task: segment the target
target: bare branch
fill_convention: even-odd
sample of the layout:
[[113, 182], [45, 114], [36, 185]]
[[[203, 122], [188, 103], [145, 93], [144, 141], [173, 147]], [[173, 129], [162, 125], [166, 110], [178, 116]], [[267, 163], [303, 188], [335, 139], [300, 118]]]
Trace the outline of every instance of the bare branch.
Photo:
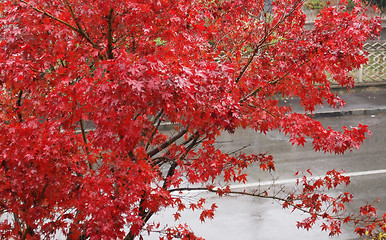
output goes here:
[[[165, 163], [167, 162], [171, 162], [172, 160], [171, 158], [165, 157], [168, 155], [168, 151], [164, 156], [157, 157], [153, 159], [152, 160], [152, 166], [156, 166], [156, 165], [160, 166]], [[195, 134], [192, 134], [185, 142], [180, 145], [186, 145], [192, 141], [193, 141], [194, 139], [195, 143], [191, 145], [187, 148], [186, 147], [186, 151], [190, 151], [194, 146], [202, 142], [197, 139], [200, 137]], [[182, 159], [181, 157], [180, 159]]]
[[247, 144], [249, 145], [246, 145], [240, 148], [229, 153], [228, 154], [228, 155], [232, 155], [245, 149], [251, 146], [251, 144]]
[[28, 226], [27, 226], [23, 233], [21, 237], [22, 240], [24, 240], [28, 237], [27, 236], [31, 231], [30, 227]]
[[160, 146], [153, 149], [146, 154], [150, 157], [151, 157], [155, 155], [161, 151], [166, 148], [179, 139], [189, 131], [186, 129], [184, 129], [178, 133], [174, 136], [170, 138], [166, 141]]
[[154, 129], [152, 133], [149, 138], [148, 143], [146, 145], [145, 149], [147, 150], [150, 145], [152, 140], [154, 136], [157, 132], [161, 123], [161, 118], [163, 114], [163, 109], [161, 109], [154, 117], [152, 124], [155, 125]]
[[81, 131], [84, 143], [86, 144], [88, 143], [87, 138], [85, 131], [85, 129], [83, 119], [80, 119], [79, 121], [81, 129]]
[[249, 58], [247, 62], [244, 66], [236, 80], [236, 83], [238, 83], [241, 79], [244, 74], [248, 68], [249, 66], [252, 62], [254, 58], [257, 54], [260, 49], [260, 48], [262, 45], [266, 40], [268, 36], [264, 36], [264, 38], [260, 41], [259, 42], [255, 48], [253, 53], [252, 54]]
[[[174, 161], [171, 165], [166, 176], [164, 180], [163, 189], [166, 189], [171, 177], [174, 175], [175, 171], [175, 170], [178, 165], [176, 161]], [[181, 160], [185, 159], [187, 155], [194, 146], [195, 148], [198, 139], [200, 136], [198, 132], [197, 131], [194, 135], [193, 141], [192, 141], [186, 149], [184, 154], [181, 157], [180, 155], [180, 160]]]
[[[195, 147], [200, 136], [201, 135], [197, 132], [196, 132], [189, 138], [192, 140], [187, 140], [183, 145], [187, 144], [187, 143], [191, 142], [187, 148], [186, 147], [185, 152], [184, 154], [180, 156], [180, 160], [181, 160], [185, 159], [188, 153]], [[176, 167], [178, 166], [178, 164], [175, 160], [173, 161], [172, 161], [171, 165], [164, 179], [164, 182], [162, 188], [165, 189], [168, 187], [168, 183], [170, 182], [170, 178], [174, 175]], [[164, 158], [160, 158], [160, 162], [163, 162], [168, 159]]]
[[143, 112], [139, 111], [138, 112], [137, 111], [133, 117], [133, 121], [135, 121], [142, 113]]
[[20, 122], [23, 122], [23, 119], [21, 113], [17, 110], [19, 110], [21, 106], [21, 102], [23, 93], [23, 90], [20, 90], [18, 94], [18, 97], [16, 103], [16, 111]]
[[214, 192], [214, 193], [218, 191], [214, 190], [213, 190], [209, 188], [210, 189], [203, 187], [188, 187], [184, 188], [176, 188], [167, 190], [171, 193], [172, 192], [176, 192], [193, 191], [205, 191]]
[[[229, 190], [225, 193], [228, 194], [241, 195], [246, 196], [262, 198], [267, 199], [271, 199], [280, 202], [285, 203], [297, 210], [310, 215], [315, 215], [322, 218], [325, 217], [323, 213], [312, 212], [304, 208], [302, 208], [298, 206], [294, 203], [294, 199], [289, 198], [285, 198], [279, 197], [275, 195], [267, 195], [265, 190], [263, 193], [257, 193], [253, 192], [253, 193], [242, 191], [233, 191]], [[188, 187], [184, 188], [179, 188], [167, 190], [170, 192], [177, 192], [196, 191], [206, 191], [214, 193], [217, 193], [219, 189], [217, 188], [195, 187]], [[344, 220], [345, 218], [346, 217], [332, 216], [333, 219], [338, 220]]]
[[[185, 159], [188, 153], [199, 143], [198, 140], [200, 136], [200, 135], [197, 131], [192, 135], [193, 139], [191, 140], [193, 140], [185, 150], [185, 152], [180, 158], [181, 160]], [[184, 145], [186, 144], [188, 143], [184, 143]], [[187, 142], [189, 142], [188, 140]]]
[[108, 42], [107, 49], [107, 54], [109, 59], [113, 59], [114, 58], [112, 50], [113, 50], [113, 39], [112, 35], [113, 29], [112, 30], [113, 13], [113, 8], [111, 8], [109, 12], [108, 19], [108, 27], [107, 38]]
[[242, 103], [249, 99], [250, 97], [255, 96], [258, 92], [262, 90], [262, 88], [260, 87], [258, 88], [257, 88], [246, 96], [240, 100], [240, 103]]
[[159, 166], [160, 166], [165, 163], [171, 161], [171, 159], [164, 156], [160, 156], [162, 157], [159, 157], [152, 159], [152, 165], [153, 167], [158, 165]]
[[[85, 130], [83, 118], [82, 120], [82, 117], [79, 121], [81, 130], [81, 134], [82, 134], [83, 141], [85, 144], [86, 154], [89, 155], [89, 151], [88, 146], [87, 147], [88, 142]], [[92, 169], [92, 165], [89, 161], [88, 166], [89, 164], [89, 169]]]

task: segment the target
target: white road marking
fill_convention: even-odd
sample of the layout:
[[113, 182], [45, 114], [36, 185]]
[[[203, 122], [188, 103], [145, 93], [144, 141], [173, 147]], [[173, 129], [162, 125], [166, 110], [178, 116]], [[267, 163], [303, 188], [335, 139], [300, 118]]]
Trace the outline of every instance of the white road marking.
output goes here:
[[[285, 179], [281, 180], [267, 181], [250, 183], [233, 185], [230, 186], [231, 189], [247, 188], [263, 186], [267, 186], [285, 184], [295, 183], [299, 180], [301, 180], [298, 178], [294, 178], [290, 179]], [[386, 173], [386, 169], [380, 169], [376, 170], [363, 171], [347, 173], [343, 174], [343, 175], [351, 177], [361, 176], [379, 174], [384, 174]], [[315, 177], [311, 177], [308, 179], [317, 179], [325, 176], [316, 176]]]

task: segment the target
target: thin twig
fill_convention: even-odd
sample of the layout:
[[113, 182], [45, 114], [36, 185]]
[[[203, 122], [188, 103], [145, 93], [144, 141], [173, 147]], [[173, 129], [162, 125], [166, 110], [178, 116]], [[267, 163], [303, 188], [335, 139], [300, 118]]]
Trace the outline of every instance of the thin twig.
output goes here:
[[[324, 217], [324, 214], [320, 213], [312, 212], [303, 208], [300, 207], [293, 203], [293, 201], [297, 199], [286, 198], [282, 198], [277, 196], [265, 195], [267, 194], [250, 193], [242, 191], [243, 192], [237, 191], [228, 191], [225, 193], [230, 194], [248, 196], [261, 198], [268, 199], [272, 199], [281, 202], [285, 203], [284, 202], [295, 209], [300, 211], [311, 215], [315, 215], [319, 217]], [[197, 191], [206, 191], [214, 193], [218, 193], [218, 188], [193, 187], [188, 187], [184, 188], [169, 189], [168, 192], [172, 192]], [[332, 218], [336, 220], [343, 220], [346, 218], [344, 217], [333, 216]]]
[[249, 58], [247, 62], [242, 69], [235, 82], [238, 83], [241, 79], [257, 54], [261, 48], [268, 38], [270, 36], [274, 33], [274, 32], [284, 20], [293, 14], [293, 12], [302, 4], [297, 4], [299, 5], [294, 6], [292, 10], [288, 13], [283, 15], [280, 19], [270, 30], [269, 32], [267, 28], [265, 28], [265, 32], [264, 37], [260, 40], [259, 41], [254, 50], [252, 54]]
[[[240, 104], [241, 103], [245, 102], [249, 98], [256, 95], [256, 94], [262, 90], [262, 87], [258, 87], [240, 100]], [[284, 79], [284, 78], [290, 74], [290, 71], [288, 71], [283, 76], [273, 79], [267, 83], [273, 85], [279, 82]], [[309, 58], [302, 63], [298, 65], [298, 69], [299, 68], [303, 66], [311, 60]]]
[[89, 36], [81, 26], [75, 14], [74, 10], [68, 0], [65, 0], [66, 3], [70, 11], [72, 17], [74, 21], [77, 26], [78, 31], [80, 35], [84, 37], [94, 48], [99, 49], [99, 46], [93, 42], [91, 38]]
[[[85, 32], [80, 28], [79, 30], [77, 27], [73, 26], [67, 22], [56, 17], [44, 10], [33, 6], [30, 6], [32, 9], [58, 22], [63, 24], [74, 31], [78, 33], [86, 39], [95, 49], [99, 49], [99, 46], [93, 42], [86, 32]], [[19, 1], [23, 3], [29, 5], [26, 1], [22, 0]], [[77, 21], [75, 21], [77, 25], [78, 25]]]
[[243, 150], [244, 149], [245, 149], [251, 146], [251, 144], [247, 144], [249, 145], [246, 145], [240, 148], [229, 153], [228, 154], [228, 155], [232, 155]]

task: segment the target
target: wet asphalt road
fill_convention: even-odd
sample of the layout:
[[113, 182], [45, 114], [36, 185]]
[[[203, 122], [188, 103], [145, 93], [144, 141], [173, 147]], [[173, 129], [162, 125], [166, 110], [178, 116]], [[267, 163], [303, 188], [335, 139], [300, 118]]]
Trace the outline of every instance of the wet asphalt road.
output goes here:
[[[250, 153], [268, 152], [274, 155], [276, 164], [276, 171], [270, 174], [261, 172], [257, 167], [248, 169], [248, 183], [262, 183], [274, 179], [285, 182], [289, 179], [293, 179], [296, 171], [306, 171], [310, 169], [314, 176], [323, 175], [329, 170], [333, 169], [346, 171], [346, 173], [356, 175], [351, 177], [351, 184], [347, 187], [336, 189], [335, 193], [349, 191], [354, 194], [354, 200], [348, 207], [354, 210], [367, 203], [371, 203], [378, 198], [379, 202], [377, 206], [381, 214], [386, 212], [386, 114], [378, 115], [363, 115], [322, 118], [317, 119], [326, 126], [330, 126], [337, 130], [341, 130], [343, 126], [355, 126], [359, 123], [368, 125], [372, 134], [371, 138], [366, 140], [360, 149], [340, 155], [318, 153], [314, 152], [311, 145], [301, 146], [292, 146], [288, 141], [288, 137], [276, 132], [269, 133], [265, 136], [253, 132], [249, 130], [239, 130], [233, 135], [224, 134], [219, 140], [219, 144], [224, 151], [232, 151], [248, 145], [250, 146], [243, 151]], [[188, 222], [198, 236], [204, 237], [208, 240], [232, 240], [236, 239], [249, 240], [294, 239], [298, 240], [315, 239], [361, 239], [353, 233], [353, 226], [345, 225], [340, 236], [332, 238], [325, 232], [321, 232], [318, 226], [309, 231], [296, 229], [296, 221], [303, 219], [304, 215], [288, 210], [283, 210], [279, 204], [271, 200], [239, 196], [224, 198], [219, 198], [208, 193], [191, 192], [186, 195], [186, 199], [208, 197], [208, 202], [215, 202], [219, 207], [213, 220], [209, 220], [202, 225], [198, 219], [199, 213], [186, 212], [178, 223]], [[175, 212], [171, 209], [167, 209], [153, 218], [172, 225], [175, 224], [171, 214]], [[284, 185], [288, 188], [295, 186], [289, 181]], [[158, 239], [154, 236], [145, 236], [145, 239]]]

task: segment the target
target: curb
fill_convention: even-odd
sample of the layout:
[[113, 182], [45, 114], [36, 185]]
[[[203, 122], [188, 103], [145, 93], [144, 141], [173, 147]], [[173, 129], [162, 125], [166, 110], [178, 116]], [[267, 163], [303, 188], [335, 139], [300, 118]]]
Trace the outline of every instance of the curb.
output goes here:
[[313, 114], [309, 114], [307, 115], [313, 118], [330, 117], [348, 116], [353, 115], [375, 115], [383, 113], [386, 113], [386, 107], [383, 107], [379, 108], [375, 108], [359, 109], [345, 110], [335, 111], [317, 112]]
[[344, 87], [335, 84], [331, 85], [331, 90], [332, 92], [341, 93], [349, 93], [375, 91], [384, 91], [386, 88], [386, 79], [385, 81], [373, 82], [369, 82], [355, 83], [355, 87], [350, 89], [342, 88]]
[[[311, 114], [306, 114], [310, 117], [316, 119], [314, 118], [334, 117], [351, 116], [351, 115], [355, 116], [362, 115], [374, 115], [386, 113], [386, 107], [382, 107], [380, 108], [376, 108], [358, 109], [346, 110], [334, 111], [318, 112]], [[170, 130], [175, 126], [178, 124], [174, 124], [169, 122], [165, 122], [160, 124], [160, 129], [165, 130]]]

